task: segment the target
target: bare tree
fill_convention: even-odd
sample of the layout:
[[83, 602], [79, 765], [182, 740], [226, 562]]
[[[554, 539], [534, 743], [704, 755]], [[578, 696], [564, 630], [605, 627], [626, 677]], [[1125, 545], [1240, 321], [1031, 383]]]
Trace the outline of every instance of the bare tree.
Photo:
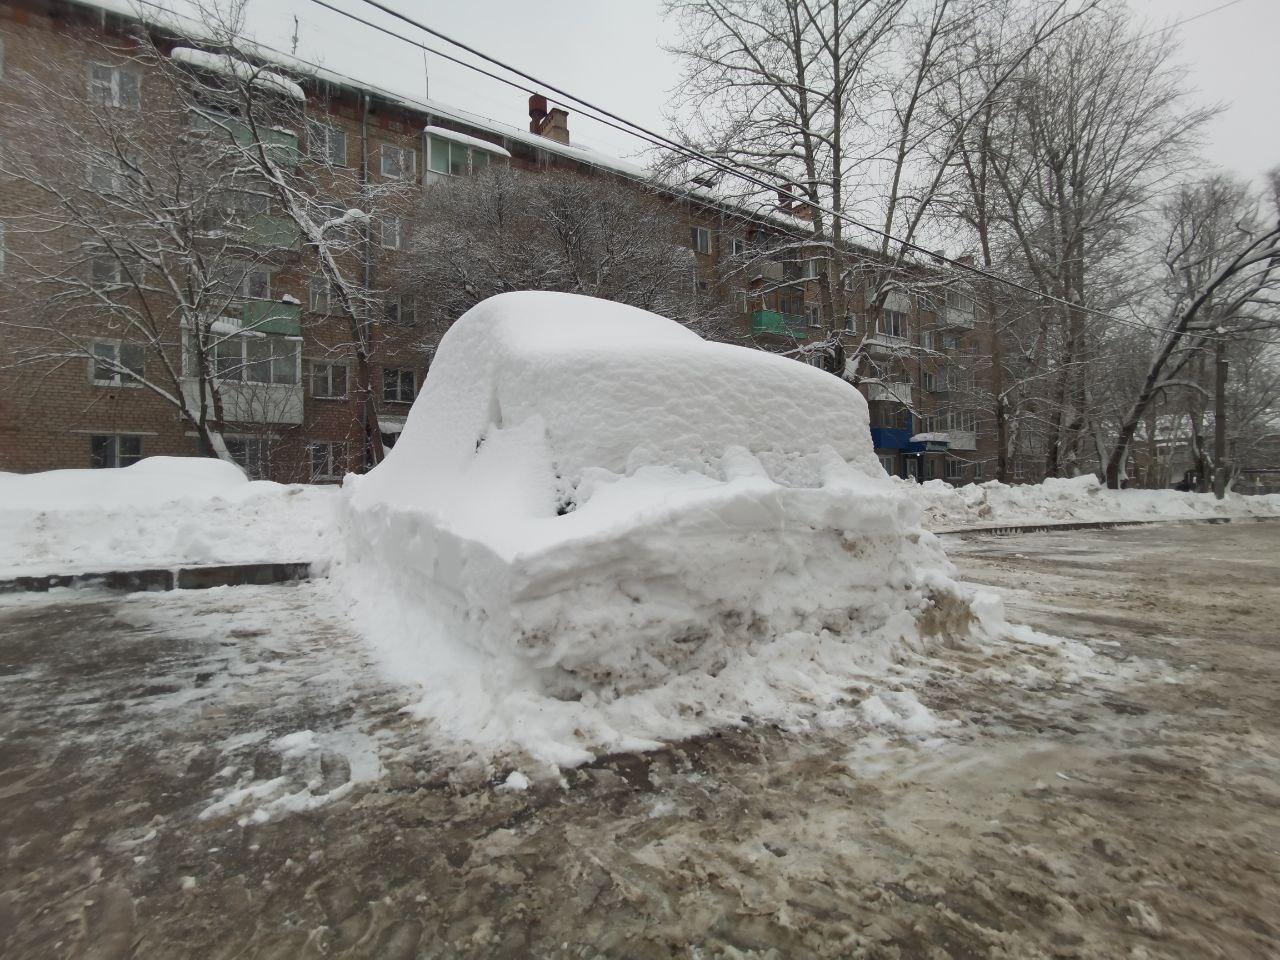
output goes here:
[[408, 203], [412, 169], [403, 178], [374, 182], [369, 175], [372, 158], [365, 153], [357, 170], [331, 166], [322, 178], [294, 162], [295, 155], [279, 149], [280, 134], [295, 138], [310, 125], [309, 138], [316, 128], [306, 114], [306, 94], [292, 79], [282, 76], [260, 56], [244, 29], [245, 0], [231, 0], [225, 4], [200, 7], [207, 36], [200, 50], [183, 51], [191, 82], [183, 87], [188, 107], [210, 117], [226, 149], [235, 155], [242, 169], [261, 181], [274, 209], [297, 229], [303, 250], [328, 285], [328, 312], [346, 321], [346, 343], [354, 368], [352, 387], [359, 407], [364, 467], [373, 467], [384, 455], [378, 420], [372, 362], [384, 293], [372, 285], [373, 227], [383, 218], [401, 213]]
[[1074, 472], [1091, 459], [1087, 447], [1099, 445], [1094, 400], [1107, 331], [1089, 310], [1104, 311], [1118, 307], [1116, 280], [1134, 265], [1135, 240], [1155, 192], [1192, 159], [1195, 135], [1212, 110], [1187, 108], [1182, 72], [1173, 64], [1174, 47], [1167, 36], [1138, 36], [1123, 9], [1099, 8], [1058, 36], [1020, 70], [1012, 96], [995, 117], [986, 143], [988, 170], [999, 196], [1000, 215], [1033, 286], [1046, 296], [1045, 328], [1046, 366], [1053, 372], [1042, 405], [1051, 422], [1046, 453], [1046, 473]]
[[1156, 397], [1174, 388], [1207, 394], [1203, 369], [1196, 371], [1196, 361], [1203, 363], [1206, 346], [1220, 344], [1224, 352], [1233, 341], [1264, 344], [1280, 330], [1280, 192], [1276, 188], [1279, 178], [1273, 175], [1271, 182], [1272, 195], [1265, 204], [1244, 185], [1219, 176], [1182, 186], [1162, 210], [1166, 228], [1163, 249], [1165, 314], [1152, 341], [1144, 376], [1122, 421], [1105, 466], [1108, 485], [1119, 486], [1129, 449], [1139, 423]]
[[[180, 74], [160, 63], [154, 49], [103, 46], [87, 81], [47, 83], [25, 76], [30, 108], [0, 119], [0, 173], [15, 183], [15, 204], [6, 211], [14, 269], [6, 271], [7, 282], [21, 285], [8, 300], [15, 308], [0, 320], [13, 333], [4, 363], [30, 372], [36, 383], [66, 364], [85, 366], [95, 382], [140, 387], [166, 400], [195, 432], [205, 453], [231, 459], [223, 434], [226, 423], [242, 419], [246, 391], [297, 382], [297, 341], [274, 335], [280, 313], [270, 305], [267, 277], [281, 250], [280, 240], [265, 229], [266, 186], [192, 121]], [[145, 114], [141, 102], [141, 77], [147, 77]]]
[[723, 338], [725, 315], [710, 291], [700, 291], [690, 250], [678, 239], [682, 221], [675, 205], [638, 185], [561, 171], [526, 172], [492, 164], [486, 170], [471, 177], [433, 184], [426, 189], [421, 205], [411, 217], [404, 289], [416, 291], [420, 302], [430, 304], [427, 318], [437, 340], [451, 321], [488, 296], [515, 290], [548, 290], [578, 293], [628, 304], [679, 320], [714, 340]]

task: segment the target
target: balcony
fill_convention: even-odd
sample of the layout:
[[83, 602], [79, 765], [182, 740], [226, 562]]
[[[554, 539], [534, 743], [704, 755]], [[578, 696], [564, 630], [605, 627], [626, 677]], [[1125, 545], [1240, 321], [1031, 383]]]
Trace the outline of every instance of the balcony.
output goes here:
[[905, 449], [909, 446], [912, 433], [910, 429], [872, 427], [871, 432], [873, 446], [877, 449]]
[[751, 263], [747, 269], [748, 280], [765, 280], [775, 282], [781, 282], [784, 278], [784, 269], [782, 263], [764, 260]]
[[868, 383], [869, 401], [891, 401], [910, 406], [912, 394], [912, 387], [910, 383], [900, 382], [896, 383]]
[[938, 319], [939, 326], [956, 329], [973, 330], [975, 323], [975, 315], [971, 308], [967, 310], [948, 306], [940, 312]]
[[976, 450], [976, 431], [960, 431], [952, 430], [946, 432], [950, 439], [950, 449], [955, 450], [964, 450], [969, 451]]
[[880, 333], [875, 333], [867, 342], [867, 347], [871, 353], [879, 355], [890, 355], [902, 352], [911, 346], [909, 338]]
[[297, 249], [300, 237], [300, 232], [293, 220], [270, 216], [266, 214], [256, 214], [246, 222], [246, 242], [254, 246], [278, 249]]
[[798, 339], [803, 339], [806, 335], [806, 322], [805, 317], [766, 310], [759, 310], [751, 313], [751, 329], [754, 334], [767, 334]]
[[252, 300], [244, 303], [241, 313], [241, 329], [258, 333], [294, 337], [301, 336], [300, 324], [301, 304], [263, 300]]

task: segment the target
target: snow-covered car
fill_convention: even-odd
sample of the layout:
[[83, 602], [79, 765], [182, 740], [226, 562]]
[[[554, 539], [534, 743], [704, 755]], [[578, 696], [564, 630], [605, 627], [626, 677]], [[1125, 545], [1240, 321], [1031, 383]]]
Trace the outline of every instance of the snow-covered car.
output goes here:
[[443, 725], [476, 712], [519, 691], [537, 702], [611, 699], [696, 675], [709, 676], [790, 631], [845, 633], [855, 643], [915, 637], [917, 620], [949, 584], [949, 565], [935, 539], [918, 527], [918, 509], [879, 465], [871, 446], [866, 403], [853, 386], [819, 369], [768, 352], [706, 341], [677, 323], [632, 307], [561, 293], [511, 293], [491, 298], [467, 312], [446, 334], [397, 444], [383, 464], [344, 485], [346, 558], [334, 571], [347, 590], [357, 622], [401, 677], [423, 682], [434, 705], [424, 711]]

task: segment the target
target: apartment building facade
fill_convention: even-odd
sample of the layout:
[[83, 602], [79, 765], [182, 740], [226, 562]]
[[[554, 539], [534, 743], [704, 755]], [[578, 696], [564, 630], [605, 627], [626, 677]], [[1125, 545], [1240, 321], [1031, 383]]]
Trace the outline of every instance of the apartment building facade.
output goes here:
[[[284, 481], [327, 482], [359, 467], [367, 451], [347, 321], [333, 306], [333, 291], [304, 249], [296, 228], [267, 204], [249, 211], [249, 228], [278, 242], [246, 273], [220, 349], [229, 352], [219, 422], [228, 450], [251, 475]], [[853, 308], [839, 335], [849, 351], [861, 351], [860, 387], [869, 400], [875, 449], [886, 469], [899, 476], [959, 482], [989, 478], [993, 451], [980, 411], [988, 332], [976, 317], [970, 297], [957, 287], [916, 294], [908, 288], [890, 294], [882, 309], [868, 311], [859, 290], [849, 291]], [[492, 163], [530, 170], [555, 168], [616, 177], [620, 186], [642, 174], [631, 165], [570, 144], [568, 113], [533, 96], [528, 131], [478, 118], [443, 104], [412, 100], [335, 74], [314, 70], [294, 75], [307, 101], [305, 128], [276, 132], [281, 150], [317, 179], [358, 171], [365, 182], [420, 185], [473, 174]], [[169, 401], [138, 383], [155, 360], [99, 315], [76, 321], [102, 327], [94, 335], [93, 355], [0, 370], [0, 469], [22, 471], [91, 466], [122, 466], [151, 455], [195, 455], [204, 452], [203, 439]], [[716, 298], [734, 318], [744, 340], [777, 352], [792, 352], [831, 337], [818, 308], [819, 259], [800, 252], [782, 260], [750, 256], [750, 249], [788, 224], [803, 230], [803, 217], [785, 203], [777, 215], [760, 215], [704, 195], [672, 194], [692, 256], [691, 296]], [[29, 109], [21, 77], [82, 76], [86, 91], [146, 117], [155, 85], [133, 61], [113, 62], [109, 50], [133, 42], [141, 25], [90, 0], [12, 0], [0, 4], [0, 110], [16, 113]], [[429, 366], [433, 345], [417, 320], [424, 307], [394, 285], [404, 237], [403, 221], [391, 213], [368, 225], [363, 281], [382, 299], [367, 361], [381, 443], [393, 446]], [[22, 234], [8, 228], [0, 237], [0, 314], [11, 318], [23, 312]], [[178, 32], [152, 27], [150, 40], [166, 55], [200, 71], [210, 62]], [[0, 208], [26, 186], [0, 179]], [[23, 337], [21, 325], [7, 327], [7, 337]], [[175, 328], [169, 335], [179, 345], [185, 333]]]

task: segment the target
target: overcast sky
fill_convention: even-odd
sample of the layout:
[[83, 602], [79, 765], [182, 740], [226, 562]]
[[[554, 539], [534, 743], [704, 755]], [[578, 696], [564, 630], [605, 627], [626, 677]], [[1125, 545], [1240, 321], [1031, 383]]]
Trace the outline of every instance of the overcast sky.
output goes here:
[[[678, 78], [678, 64], [660, 46], [672, 35], [658, 0], [477, 0], [464, 4], [417, 0], [382, 0], [434, 28], [637, 122], [661, 129], [663, 109]], [[1275, 0], [1239, 0], [1180, 28], [1183, 56], [1199, 100], [1226, 104], [1226, 111], [1212, 123], [1205, 151], [1207, 161], [1251, 178], [1280, 163], [1280, 119], [1276, 107], [1280, 68], [1275, 46], [1280, 35], [1280, 3]], [[250, 30], [260, 41], [288, 50], [298, 17], [298, 55], [420, 99], [426, 93], [428, 74], [432, 98], [523, 127], [527, 125], [526, 94], [427, 54], [425, 66], [422, 52], [306, 0], [250, 0]], [[1130, 6], [1154, 28], [1213, 10], [1227, 0], [1128, 0]], [[571, 115], [572, 141], [618, 156], [634, 156], [643, 145], [621, 133]], [[325, 0], [437, 47], [443, 45], [357, 0]]]

